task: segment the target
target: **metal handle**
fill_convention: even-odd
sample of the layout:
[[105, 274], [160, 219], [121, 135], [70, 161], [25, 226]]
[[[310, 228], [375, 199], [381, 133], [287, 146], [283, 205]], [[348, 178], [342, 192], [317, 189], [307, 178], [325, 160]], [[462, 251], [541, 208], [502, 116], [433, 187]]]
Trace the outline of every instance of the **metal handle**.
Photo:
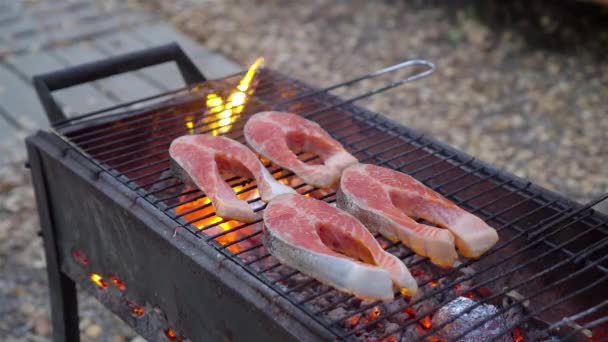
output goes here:
[[371, 96], [386, 90], [394, 88], [403, 84], [423, 78], [433, 73], [435, 69], [435, 65], [429, 61], [416, 59], [417, 60], [410, 60], [386, 67], [371, 73], [360, 76], [338, 84], [315, 90], [290, 98], [276, 104], [275, 107], [282, 108], [288, 104], [307, 97], [344, 87], [348, 87], [365, 80], [372, 79], [377, 77], [400, 69], [414, 66], [425, 67], [425, 70], [419, 72], [402, 79], [393, 82], [387, 85], [369, 92], [343, 101], [338, 104], [331, 105], [309, 113], [304, 115], [311, 115], [343, 105], [348, 104], [367, 97]]
[[79, 65], [33, 77], [33, 83], [42, 104], [52, 125], [67, 118], [65, 114], [52, 96], [52, 92], [61, 89], [94, 81], [127, 72], [172, 61], [176, 63], [187, 86], [207, 80], [176, 42], [109, 58], [102, 60]]

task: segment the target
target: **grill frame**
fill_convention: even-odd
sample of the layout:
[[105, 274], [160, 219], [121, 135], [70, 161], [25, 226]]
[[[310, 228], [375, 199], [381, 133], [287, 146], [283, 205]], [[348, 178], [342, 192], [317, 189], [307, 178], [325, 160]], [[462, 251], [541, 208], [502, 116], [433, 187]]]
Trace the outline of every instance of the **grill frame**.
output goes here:
[[[350, 112], [361, 116], [365, 122], [369, 121], [380, 127], [386, 127], [386, 129], [394, 130], [399, 137], [407, 137], [412, 141], [417, 141], [423, 150], [432, 147], [436, 152], [447, 153], [459, 161], [454, 166], [460, 167], [467, 165], [473, 170], [485, 170], [494, 177], [502, 178], [506, 182], [512, 182], [513, 186], [524, 188], [532, 197], [537, 196], [546, 203], [553, 203], [558, 205], [559, 210], [562, 214], [579, 210], [583, 213], [587, 213], [587, 207], [566, 199], [554, 193], [530, 183], [522, 179], [486, 163], [475, 159], [470, 156], [447, 145], [424, 136], [411, 129], [402, 126], [388, 119], [347, 103], [334, 96], [323, 93], [322, 96], [329, 102], [339, 106]], [[56, 127], [54, 141], [58, 136], [62, 140], [64, 155], [67, 155], [69, 150], [76, 150], [82, 158], [78, 163], [91, 164], [96, 178], [105, 178], [108, 174], [115, 179], [111, 183], [119, 182], [114, 185], [122, 187], [126, 186], [134, 197], [132, 202], [141, 204], [145, 202], [147, 207], [154, 203], [148, 201], [146, 192], [142, 190], [145, 186], [135, 185], [132, 179], [125, 180], [110, 171], [67, 138], [70, 132], [80, 131], [90, 125], [99, 125], [100, 119], [94, 119], [84, 116], [85, 120], [75, 124], [69, 122], [70, 126]], [[123, 113], [114, 116], [105, 117], [100, 120], [112, 122], [129, 117], [135, 117], [147, 112], [149, 108]], [[225, 246], [214, 244], [212, 239], [204, 239], [226, 258], [232, 259]], [[301, 82], [280, 76], [291, 83], [299, 85], [310, 92], [315, 93], [315, 89]], [[594, 218], [606, 224], [606, 218], [598, 213], [590, 213]], [[197, 229], [193, 232], [192, 227], [184, 226], [189, 231], [199, 237], [205, 237]], [[285, 306], [293, 308], [286, 310], [290, 312], [296, 305], [290, 299], [283, 296], [282, 299], [291, 302]], [[335, 337], [347, 337], [347, 335], [330, 328]], [[548, 240], [541, 241], [550, 248], [555, 248]], [[319, 329], [317, 322], [307, 322], [315, 329]], [[186, 222], [178, 217], [176, 222], [183, 226]], [[540, 229], [546, 230], [551, 227], [545, 223]], [[303, 320], [315, 320], [314, 315], [306, 314], [310, 317]], [[557, 214], [556, 219], [566, 220], [561, 214]], [[166, 209], [155, 205], [154, 211]], [[264, 282], [271, 287], [280, 295], [275, 286]], [[137, 201], [138, 197], [143, 197], [147, 201]], [[244, 269], [251, 275], [256, 275], [250, 270]], [[565, 251], [565, 255], [572, 255], [572, 252]], [[237, 260], [233, 260], [236, 264], [240, 264]], [[265, 281], [256, 276], [257, 280]], [[123, 108], [113, 108], [119, 111]], [[170, 223], [165, 228], [172, 227]], [[607, 272], [604, 267], [601, 272]], [[103, 114], [101, 111], [94, 115]], [[176, 220], [174, 216], [169, 219]], [[578, 217], [572, 214], [572, 218]], [[170, 95], [175, 95], [173, 91]], [[274, 74], [279, 75], [278, 73], [272, 72]], [[605, 236], [608, 233], [604, 231]], [[549, 220], [548, 224], [552, 224]]]

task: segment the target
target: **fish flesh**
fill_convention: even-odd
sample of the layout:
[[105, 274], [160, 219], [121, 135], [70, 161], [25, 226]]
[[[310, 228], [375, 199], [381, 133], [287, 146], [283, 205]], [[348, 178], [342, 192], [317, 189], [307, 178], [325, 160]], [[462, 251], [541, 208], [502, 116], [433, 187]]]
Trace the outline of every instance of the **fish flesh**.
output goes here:
[[[274, 163], [293, 172], [309, 185], [321, 188], [329, 188], [337, 185], [343, 169], [349, 165], [358, 162], [356, 158], [346, 151], [341, 143], [332, 138], [329, 134], [316, 123], [295, 114], [272, 111], [256, 113], [248, 120], [244, 128], [245, 137], [249, 145], [256, 151]], [[315, 153], [323, 160], [323, 164], [317, 165], [309, 165], [299, 160], [295, 153], [301, 152], [299, 151]]]
[[256, 219], [254, 211], [245, 200], [239, 199], [230, 185], [224, 180], [224, 176], [239, 176], [250, 179], [255, 179], [262, 201], [267, 202], [278, 195], [295, 192], [292, 188], [278, 182], [273, 177], [251, 150], [239, 142], [226, 137], [200, 134], [201, 135], [187, 135], [179, 137], [172, 141], [169, 150], [172, 171], [179, 178], [203, 191], [210, 200], [217, 215], [223, 218], [251, 222]]
[[416, 282], [403, 262], [395, 256], [383, 250], [371, 233], [353, 216], [323, 201], [297, 194], [286, 194], [277, 197], [269, 203], [264, 213], [264, 242], [268, 251], [282, 263], [298, 270], [322, 282], [366, 300], [381, 300], [388, 301], [394, 298], [393, 284], [405, 295], [415, 295], [418, 287]]
[[[462, 256], [474, 258], [478, 257], [495, 245], [498, 240], [498, 234], [495, 230], [478, 217], [460, 208], [450, 201], [411, 177], [395, 170], [369, 164], [358, 164], [348, 167], [343, 173], [337, 197], [338, 207], [352, 214], [359, 219], [372, 231], [376, 231], [392, 241], [400, 241], [418, 254], [429, 258], [435, 263], [442, 266], [452, 266], [457, 259], [456, 246]], [[436, 227], [416, 222], [413, 218], [421, 218], [440, 227]]]

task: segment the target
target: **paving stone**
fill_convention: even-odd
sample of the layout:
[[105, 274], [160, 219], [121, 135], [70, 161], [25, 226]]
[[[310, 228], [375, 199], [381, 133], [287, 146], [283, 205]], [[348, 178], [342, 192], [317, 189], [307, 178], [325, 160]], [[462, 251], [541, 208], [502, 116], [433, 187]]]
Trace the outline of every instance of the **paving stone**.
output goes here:
[[163, 24], [157, 24], [153, 25], [143, 25], [133, 29], [133, 33], [140, 39], [147, 43], [150, 46], [156, 46], [173, 42], [178, 43], [195, 64], [203, 73], [209, 79], [214, 79], [221, 78], [239, 71], [243, 70], [243, 67], [223, 56], [213, 53], [170, 26]]
[[4, 64], [0, 64], [0, 102], [6, 111], [22, 125], [30, 130], [39, 127], [46, 127], [47, 121], [34, 89], [27, 83], [15, 74]]
[[[89, 84], [73, 87], [53, 92], [53, 95], [63, 108], [65, 113], [69, 116], [78, 113], [84, 113], [114, 105], [117, 102], [113, 101], [98, 89]], [[58, 60], [47, 52], [32, 53], [12, 58], [8, 62], [16, 69], [30, 80], [33, 76], [53, 71], [60, 70], [66, 68]]]

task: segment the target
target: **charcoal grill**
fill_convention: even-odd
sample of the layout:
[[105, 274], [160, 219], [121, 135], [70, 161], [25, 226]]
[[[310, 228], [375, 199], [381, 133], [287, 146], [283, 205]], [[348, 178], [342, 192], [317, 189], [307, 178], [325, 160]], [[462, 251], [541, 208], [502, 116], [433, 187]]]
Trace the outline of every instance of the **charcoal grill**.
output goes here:
[[[608, 307], [607, 218], [591, 208], [606, 196], [582, 206], [424, 135], [357, 106], [352, 102], [429, 74], [428, 69], [365, 94], [344, 100], [328, 91], [405, 67], [433, 65], [420, 61], [408, 62], [328, 88], [318, 89], [264, 67], [257, 72], [256, 85], [243, 107], [226, 115], [226, 105], [209, 105], [210, 94], [226, 96], [238, 84], [241, 74], [208, 82], [176, 45], [168, 45], [37, 77], [33, 81], [51, 122], [51, 129], [28, 137], [27, 144], [47, 258], [55, 340], [78, 340], [76, 285], [90, 293], [149, 340], [372, 340], [376, 341], [423, 340], [431, 341], [476, 340], [475, 333], [513, 341], [559, 338], [577, 340], [599, 340], [606, 337]], [[204, 194], [183, 184], [169, 173], [168, 145], [174, 137], [194, 133], [222, 134], [244, 143], [242, 128], [248, 116], [263, 110], [287, 110], [316, 121], [363, 162], [379, 164], [407, 173], [488, 222], [499, 231], [500, 242], [479, 260], [463, 260], [453, 269], [440, 269], [401, 245], [376, 237], [384, 248], [404, 260], [418, 281], [422, 292], [414, 299], [397, 296], [392, 303], [364, 302], [324, 285], [276, 261], [263, 247], [261, 219], [249, 225], [216, 217]], [[100, 111], [67, 118], [51, 96], [52, 91], [168, 61], [176, 61], [187, 87]], [[336, 194], [308, 186], [291, 173], [263, 160], [275, 177], [300, 192], [332, 203]], [[247, 199], [260, 217], [264, 208], [253, 182], [232, 177], [229, 181], [242, 199]], [[456, 298], [469, 298], [475, 304], [438, 323], [437, 312]], [[459, 330], [454, 326], [465, 314], [492, 307], [475, 323]], [[500, 323], [492, 334], [482, 329], [498, 319]], [[317, 156], [301, 153], [300, 159], [318, 163]]]

